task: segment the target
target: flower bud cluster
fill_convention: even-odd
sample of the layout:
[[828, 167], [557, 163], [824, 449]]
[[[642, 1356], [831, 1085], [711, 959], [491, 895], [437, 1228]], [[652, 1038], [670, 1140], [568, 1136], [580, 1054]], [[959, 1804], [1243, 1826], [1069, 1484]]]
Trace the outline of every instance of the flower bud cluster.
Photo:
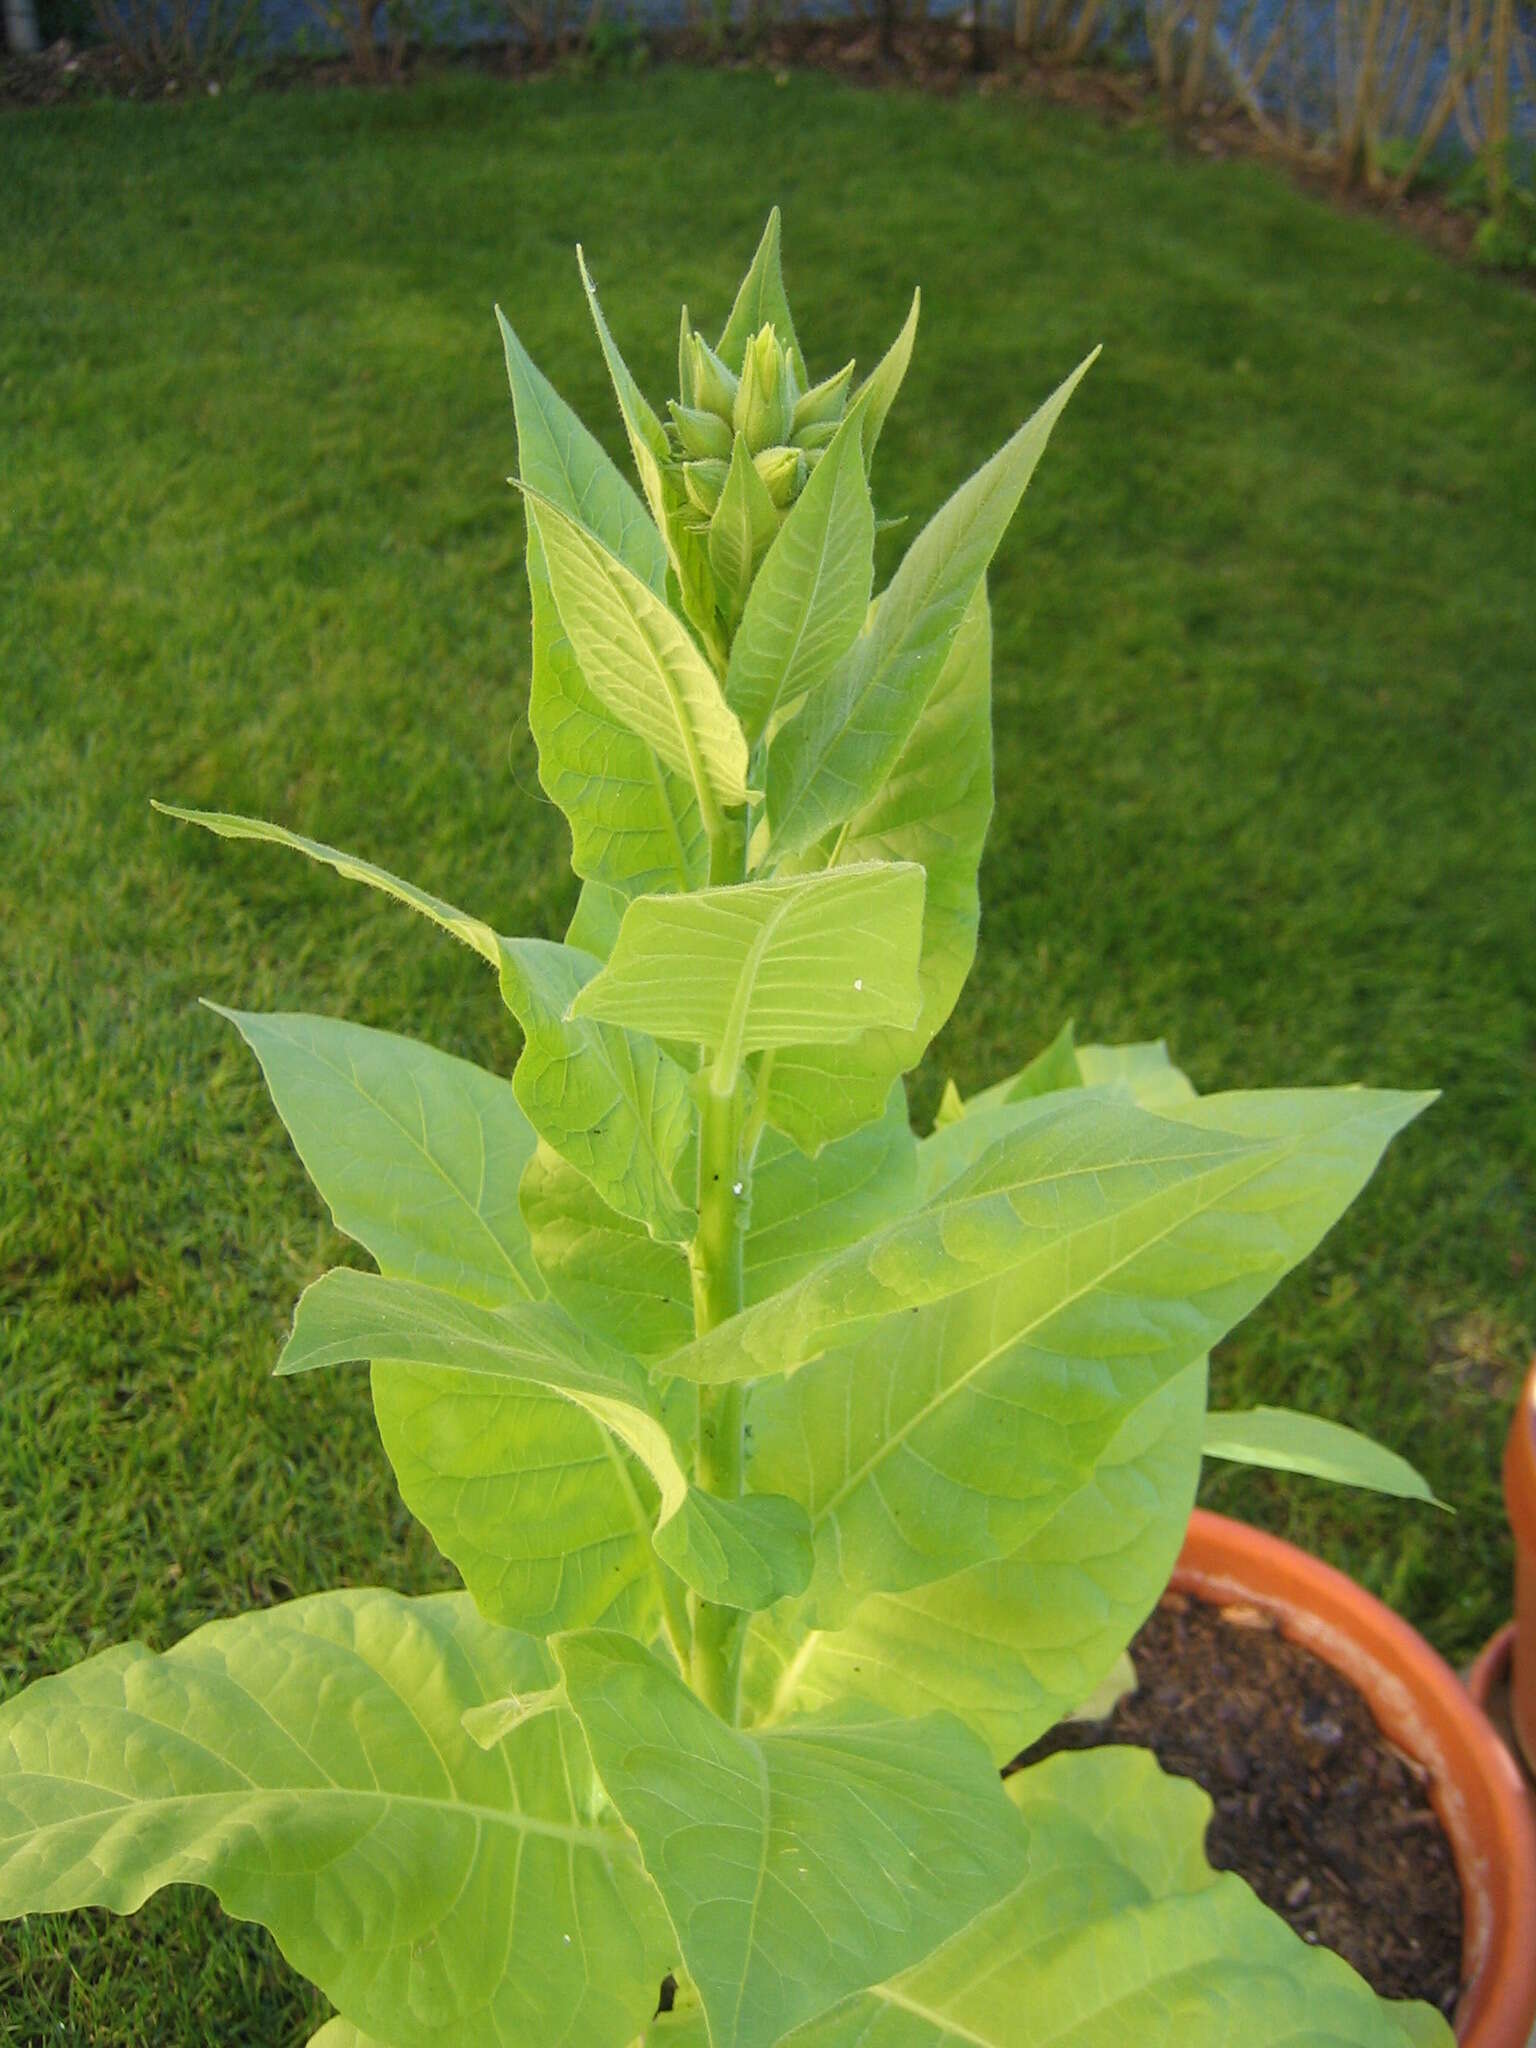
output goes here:
[[848, 403], [853, 363], [819, 384], [804, 389], [797, 373], [798, 351], [768, 322], [747, 341], [739, 375], [689, 325], [685, 311], [679, 347], [680, 400], [670, 402], [671, 438], [686, 495], [701, 534], [712, 534], [722, 522], [747, 520], [753, 537], [753, 569], [842, 422]]

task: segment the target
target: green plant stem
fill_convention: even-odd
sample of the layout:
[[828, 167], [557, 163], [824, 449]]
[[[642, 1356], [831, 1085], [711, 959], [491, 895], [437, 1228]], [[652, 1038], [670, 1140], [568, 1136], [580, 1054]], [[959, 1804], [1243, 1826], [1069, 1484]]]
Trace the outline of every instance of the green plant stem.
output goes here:
[[[699, 1227], [692, 1254], [692, 1278], [696, 1331], [702, 1335], [739, 1312], [743, 1304], [743, 1236], [747, 1207], [741, 1153], [742, 1126], [740, 1086], [728, 1093], [705, 1092], [700, 1121], [698, 1206]], [[693, 1619], [692, 1678], [695, 1689], [721, 1717], [734, 1724], [738, 1710], [741, 1618], [739, 1611], [700, 1600]], [[744, 1392], [740, 1384], [700, 1389], [698, 1481], [708, 1492], [733, 1499], [742, 1492], [744, 1460]]]

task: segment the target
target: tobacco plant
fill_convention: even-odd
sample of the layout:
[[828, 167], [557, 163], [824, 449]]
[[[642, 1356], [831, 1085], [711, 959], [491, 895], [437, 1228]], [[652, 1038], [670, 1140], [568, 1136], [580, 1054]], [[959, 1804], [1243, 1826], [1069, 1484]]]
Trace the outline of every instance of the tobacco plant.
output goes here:
[[987, 568], [1083, 364], [924, 527], [875, 599], [871, 462], [913, 348], [918, 306], [871, 375], [811, 375], [783, 292], [776, 214], [714, 344], [682, 316], [676, 397], [663, 417], [641, 396], [582, 273], [642, 489], [638, 496], [501, 322], [515, 413], [533, 633], [530, 715], [544, 788], [568, 820], [581, 894], [565, 941], [510, 936], [364, 861], [250, 818], [177, 812], [224, 835], [280, 842], [403, 901], [483, 956], [523, 1034], [511, 1080], [406, 1039], [327, 1017], [231, 1013], [332, 1216], [379, 1267], [330, 1271], [303, 1293], [279, 1373], [369, 1362], [378, 1427], [405, 1499], [461, 1573], [466, 1591], [422, 1599], [345, 1589], [207, 1626], [162, 1656], [129, 1645], [32, 1686], [0, 1710], [0, 1911], [131, 1910], [166, 1883], [208, 1885], [231, 1914], [260, 1921], [337, 2008], [324, 2048], [913, 2048], [1288, 2041], [1388, 2044], [1449, 2038], [1435, 2014], [1380, 2001], [1338, 1957], [1309, 1948], [1200, 1851], [1206, 1800], [1135, 1751], [1066, 1754], [1002, 1780], [998, 1766], [1113, 1679], [1176, 1557], [1204, 1449], [1423, 1494], [1415, 1474], [1346, 1430], [1275, 1412], [1206, 1417], [1206, 1354], [1332, 1224], [1425, 1096], [1347, 1089], [1197, 1096], [1158, 1045], [1075, 1048], [1069, 1030], [1022, 1071], [964, 1102], [950, 1087], [932, 1134], [913, 1135], [902, 1083], [954, 1006], [976, 946], [978, 861], [993, 804]]

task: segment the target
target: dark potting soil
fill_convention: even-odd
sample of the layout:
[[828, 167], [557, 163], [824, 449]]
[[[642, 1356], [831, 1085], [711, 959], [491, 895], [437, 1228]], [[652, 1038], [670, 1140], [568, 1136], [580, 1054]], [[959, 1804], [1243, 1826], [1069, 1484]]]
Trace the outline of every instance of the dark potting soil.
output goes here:
[[1124, 1742], [1152, 1749], [1167, 1771], [1199, 1781], [1215, 1803], [1205, 1848], [1213, 1866], [1235, 1871], [1306, 1940], [1335, 1949], [1383, 1996], [1422, 1998], [1450, 2015], [1461, 1985], [1462, 1900], [1450, 1846], [1429, 1803], [1425, 1774], [1381, 1735], [1362, 1696], [1332, 1668], [1280, 1634], [1271, 1616], [1255, 1607], [1213, 1605], [1170, 1593], [1131, 1645], [1139, 1686], [1105, 1721], [1061, 1724], [1022, 1754], [1021, 1766], [1057, 1752]]

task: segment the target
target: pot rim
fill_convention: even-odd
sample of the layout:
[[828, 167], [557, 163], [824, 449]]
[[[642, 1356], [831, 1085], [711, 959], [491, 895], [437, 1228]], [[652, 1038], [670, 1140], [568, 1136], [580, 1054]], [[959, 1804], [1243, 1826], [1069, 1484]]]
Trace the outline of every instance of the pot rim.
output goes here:
[[1344, 1574], [1290, 1543], [1220, 1515], [1196, 1508], [1171, 1583], [1175, 1589], [1213, 1600], [1253, 1602], [1277, 1612], [1283, 1632], [1334, 1667], [1360, 1690], [1384, 1734], [1428, 1770], [1430, 1800], [1451, 1844], [1463, 1891], [1465, 1985], [1454, 2019], [1460, 2048], [1524, 2048], [1536, 2013], [1536, 1945], [1529, 1932], [1536, 1915], [1536, 1817], [1513, 1758], [1454, 1672], [1409, 1624]]

